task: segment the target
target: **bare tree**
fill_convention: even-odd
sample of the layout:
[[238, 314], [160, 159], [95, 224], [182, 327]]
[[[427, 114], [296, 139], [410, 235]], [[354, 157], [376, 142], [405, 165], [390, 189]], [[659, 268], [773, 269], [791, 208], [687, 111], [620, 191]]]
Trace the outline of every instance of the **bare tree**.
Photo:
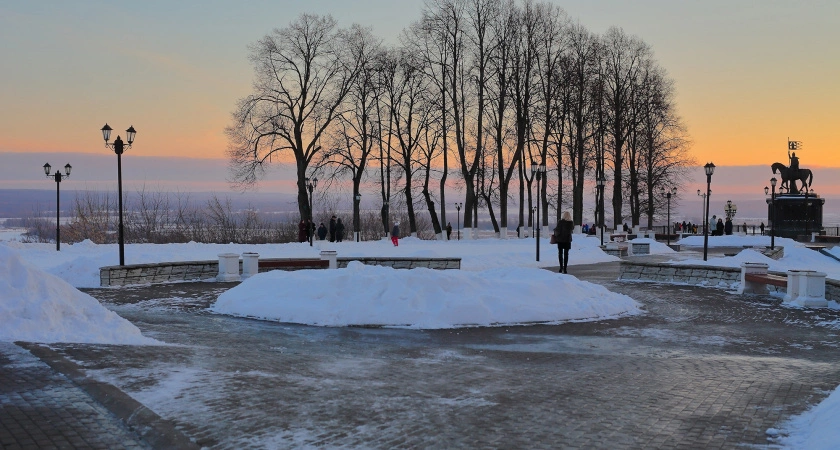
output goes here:
[[341, 107], [359, 71], [360, 61], [353, 59], [350, 44], [352, 34], [338, 29], [332, 17], [303, 14], [286, 27], [276, 29], [251, 47], [251, 60], [255, 70], [254, 93], [240, 100], [233, 115], [233, 124], [225, 130], [229, 140], [228, 156], [232, 183], [241, 188], [253, 186], [264, 173], [266, 164], [276, 158], [282, 162], [285, 153], [292, 153], [296, 165], [299, 209], [301, 217], [312, 218], [306, 185], [307, 169], [315, 156], [321, 151], [320, 139], [335, 118], [343, 113]]

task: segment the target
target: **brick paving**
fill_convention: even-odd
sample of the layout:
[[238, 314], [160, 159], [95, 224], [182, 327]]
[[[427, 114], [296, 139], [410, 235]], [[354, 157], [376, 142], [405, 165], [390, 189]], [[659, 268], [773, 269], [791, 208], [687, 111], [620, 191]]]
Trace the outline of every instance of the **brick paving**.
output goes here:
[[817, 403], [840, 384], [840, 368], [837, 364], [839, 312], [780, 307], [774, 297], [740, 297], [717, 289], [616, 281], [617, 263], [570, 267], [570, 273], [634, 297], [644, 305], [647, 314], [589, 323], [424, 331], [395, 329], [309, 327], [208, 314], [205, 308], [229, 285], [189, 283], [126, 289], [99, 289], [87, 291], [141, 328], [146, 335], [176, 345], [153, 347], [50, 345], [51, 350], [80, 366], [88, 376], [115, 386], [169, 421], [198, 445], [214, 448], [688, 448], [774, 447], [765, 431]]

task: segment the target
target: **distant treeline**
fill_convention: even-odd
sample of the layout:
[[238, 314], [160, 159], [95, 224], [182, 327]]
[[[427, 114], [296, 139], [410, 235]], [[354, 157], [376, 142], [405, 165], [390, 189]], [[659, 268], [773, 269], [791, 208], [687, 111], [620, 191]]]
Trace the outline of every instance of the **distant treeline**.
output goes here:
[[[214, 195], [204, 201], [196, 201], [187, 193], [152, 192], [141, 190], [124, 201], [124, 230], [126, 243], [180, 243], [193, 241], [207, 243], [284, 243], [298, 241], [298, 212], [276, 213], [264, 213], [251, 206], [236, 208], [232, 200]], [[76, 191], [69, 210], [62, 211], [61, 221], [61, 241], [67, 243], [80, 242], [87, 239], [99, 244], [118, 242], [119, 209], [116, 194], [90, 191]], [[8, 219], [4, 222], [7, 227], [23, 227], [28, 230], [22, 238], [27, 242], [50, 242], [55, 240], [55, 218], [53, 214], [35, 211], [22, 218]], [[385, 235], [380, 219], [380, 210], [361, 212], [361, 240], [379, 239]], [[350, 214], [331, 208], [315, 214], [315, 224], [328, 223], [332, 215], [343, 216], [347, 222]], [[429, 220], [421, 220], [422, 230], [416, 235], [426, 238], [433, 237]], [[346, 240], [353, 239], [350, 231]]]

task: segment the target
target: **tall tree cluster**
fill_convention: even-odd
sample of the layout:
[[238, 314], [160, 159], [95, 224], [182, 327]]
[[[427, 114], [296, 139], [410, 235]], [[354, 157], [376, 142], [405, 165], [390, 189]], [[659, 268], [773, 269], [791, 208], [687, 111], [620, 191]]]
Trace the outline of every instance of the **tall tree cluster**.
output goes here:
[[[298, 206], [302, 218], [312, 218], [306, 179], [315, 175], [351, 187], [353, 198], [358, 200], [362, 186], [379, 186], [383, 231], [389, 230], [389, 210], [407, 211], [409, 232], [417, 233], [416, 214], [428, 213], [435, 234], [445, 236], [447, 198], [463, 204], [463, 228], [476, 228], [479, 210], [485, 211], [495, 231], [505, 237], [509, 227], [549, 226], [565, 210], [571, 210], [576, 226], [595, 218], [586, 205], [599, 204], [596, 179], [605, 178], [615, 227], [624, 222], [651, 227], [663, 208], [660, 188], [678, 186], [687, 167], [695, 163], [688, 153], [690, 141], [676, 109], [674, 84], [645, 41], [614, 26], [600, 36], [571, 21], [563, 10], [547, 2], [500, 0], [429, 0], [418, 20], [403, 32], [399, 45], [386, 46], [367, 29], [355, 25], [342, 30], [330, 16], [303, 15], [250, 47], [255, 76], [252, 94], [239, 101], [233, 114], [233, 123], [227, 128], [231, 181], [242, 189], [255, 185], [271, 162], [293, 162], [297, 169]], [[546, 166], [545, 176], [536, 176], [533, 167]], [[358, 201], [354, 201], [354, 219], [359, 216]], [[539, 203], [540, 218], [530, 214]]]

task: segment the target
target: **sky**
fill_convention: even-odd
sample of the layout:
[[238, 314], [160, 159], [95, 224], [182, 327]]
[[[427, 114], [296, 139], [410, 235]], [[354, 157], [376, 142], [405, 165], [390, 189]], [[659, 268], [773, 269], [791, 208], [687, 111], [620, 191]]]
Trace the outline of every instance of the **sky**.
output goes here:
[[[248, 45], [305, 12], [334, 15], [344, 27], [356, 22], [369, 27], [387, 42], [396, 43], [401, 30], [419, 18], [423, 3], [415, 0], [370, 0], [362, 3], [331, 0], [293, 1], [118, 1], [0, 1], [0, 106], [0, 158], [12, 153], [55, 153], [108, 155], [99, 130], [106, 122], [121, 136], [130, 125], [137, 129], [136, 143], [125, 156], [199, 158], [222, 161], [227, 143], [223, 131], [238, 100], [251, 92], [252, 69], [248, 59]], [[840, 167], [838, 144], [840, 59], [831, 55], [840, 45], [839, 2], [832, 0], [791, 1], [653, 0], [570, 0], [554, 2], [591, 31], [601, 33], [614, 24], [650, 43], [659, 62], [675, 81], [678, 107], [693, 141], [691, 153], [700, 165], [712, 160], [717, 166], [767, 165], [776, 161], [787, 162], [787, 138], [804, 142], [799, 153], [802, 168]], [[208, 174], [206, 182], [219, 182], [218, 176]], [[140, 178], [155, 179], [154, 171]], [[766, 181], [750, 182], [762, 188]]]

